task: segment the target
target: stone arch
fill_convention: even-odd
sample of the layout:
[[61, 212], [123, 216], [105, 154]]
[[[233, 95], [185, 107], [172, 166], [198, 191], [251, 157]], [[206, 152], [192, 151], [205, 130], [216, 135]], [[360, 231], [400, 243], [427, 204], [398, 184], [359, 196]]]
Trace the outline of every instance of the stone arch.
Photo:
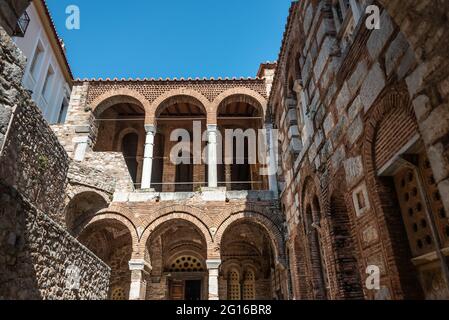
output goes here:
[[105, 194], [96, 190], [90, 188], [84, 187], [79, 187], [74, 190], [64, 210], [64, 215], [66, 227], [70, 231], [68, 232], [73, 232], [80, 220], [84, 220], [96, 214], [102, 210], [108, 207], [110, 202], [110, 198]]
[[137, 229], [134, 223], [129, 219], [120, 213], [116, 212], [106, 211], [95, 216], [90, 219], [87, 219], [74, 230], [75, 237], [79, 237], [83, 232], [89, 228], [97, 224], [103, 224], [107, 225], [109, 223], [118, 223], [126, 227], [130, 234], [132, 242], [133, 253], [137, 252], [139, 240], [138, 233]]
[[145, 112], [146, 115], [150, 109], [150, 104], [148, 100], [140, 93], [134, 90], [126, 88], [117, 89], [108, 91], [95, 99], [90, 105], [91, 106], [93, 115], [97, 117], [106, 110], [110, 107], [116, 104], [123, 103], [132, 103], [137, 105], [141, 107]]
[[160, 107], [166, 103], [170, 101], [178, 101], [175, 99], [187, 99], [186, 101], [193, 102], [204, 110], [204, 111], [208, 116], [210, 102], [204, 95], [195, 90], [187, 88], [181, 88], [177, 89], [171, 90], [161, 95], [152, 102], [148, 109], [145, 122], [147, 124], [155, 124], [155, 120], [157, 117], [157, 113]]
[[234, 98], [238, 101], [248, 102], [253, 105], [257, 108], [259, 108], [262, 113], [262, 117], [266, 114], [267, 106], [267, 100], [259, 93], [255, 91], [248, 88], [240, 87], [236, 87], [225, 91], [218, 95], [212, 103], [209, 112], [208, 123], [213, 124], [217, 124], [217, 114], [220, 106], [225, 100]]
[[236, 212], [223, 221], [218, 228], [214, 238], [217, 247], [220, 249], [223, 236], [230, 226], [234, 224], [234, 223], [246, 221], [255, 223], [263, 228], [267, 233], [272, 243], [271, 243], [273, 251], [278, 262], [284, 265], [285, 263], [285, 256], [283, 242], [284, 244], [283, 234], [280, 228], [271, 220], [261, 213], [248, 211], [243, 211], [241, 212]]

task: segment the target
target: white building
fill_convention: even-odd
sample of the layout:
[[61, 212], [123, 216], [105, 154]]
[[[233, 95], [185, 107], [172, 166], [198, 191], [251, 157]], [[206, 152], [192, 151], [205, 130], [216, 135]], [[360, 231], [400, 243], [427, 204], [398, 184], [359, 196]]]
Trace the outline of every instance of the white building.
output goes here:
[[65, 55], [64, 47], [59, 38], [47, 7], [44, 0], [34, 0], [26, 11], [30, 19], [28, 27], [23, 37], [15, 37], [14, 40], [17, 45], [22, 51], [28, 60], [23, 80], [23, 85], [32, 92], [32, 97], [40, 109], [41, 109], [46, 120], [51, 124], [63, 123], [65, 119], [71, 92], [73, 77]]

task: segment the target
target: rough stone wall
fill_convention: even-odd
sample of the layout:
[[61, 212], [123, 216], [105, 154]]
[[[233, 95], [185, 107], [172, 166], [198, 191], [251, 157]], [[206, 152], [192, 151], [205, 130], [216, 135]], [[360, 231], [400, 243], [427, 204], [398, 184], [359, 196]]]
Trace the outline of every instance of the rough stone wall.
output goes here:
[[33, 201], [36, 206], [56, 221], [62, 222], [61, 214], [64, 195], [61, 191], [65, 189], [67, 181], [68, 157], [63, 147], [59, 144], [57, 139], [26, 91], [21, 86], [21, 81], [24, 65], [24, 61], [21, 54], [4, 31], [1, 31], [2, 55], [1, 63], [2, 87], [0, 116], [2, 136], [6, 135], [4, 139], [0, 157], [0, 176], [4, 182], [16, 188], [20, 192]]
[[[393, 164], [397, 153], [407, 149], [414, 137], [426, 147], [441, 198], [447, 193], [445, 182], [449, 168], [444, 140], [449, 130], [447, 110], [440, 105], [447, 103], [448, 89], [447, 51], [441, 49], [447, 42], [447, 5], [437, 1], [420, 1], [385, 1], [386, 9], [381, 7], [381, 30], [367, 30], [363, 18], [354, 24], [354, 17], [349, 17], [345, 23], [352, 20], [353, 24], [338, 30], [330, 3], [326, 1], [299, 1], [292, 6], [269, 103], [269, 107], [280, 130], [280, 144], [282, 152], [281, 198], [288, 226], [288, 248], [295, 253], [293, 265], [302, 266], [293, 270], [293, 291], [297, 299], [315, 297], [320, 288], [308, 281], [318, 269], [313, 260], [318, 253], [305, 236], [313, 223], [320, 227], [319, 236], [324, 268], [329, 284], [328, 298], [341, 299], [365, 297], [371, 299], [397, 299], [422, 297], [416, 269], [411, 263], [410, 249], [402, 220], [395, 189], [388, 177], [379, 179], [378, 173], [383, 165]], [[381, 270], [381, 290], [362, 289], [368, 265], [378, 265]], [[430, 277], [437, 288], [444, 288], [438, 267]], [[421, 280], [426, 296], [444, 296], [440, 289], [432, 290]], [[308, 204], [320, 212], [307, 213]], [[390, 109], [394, 111], [389, 119], [382, 123]], [[441, 18], [431, 21], [431, 11]], [[440, 201], [433, 200], [432, 206], [438, 207]]]
[[[25, 64], [23, 56], [3, 29], [0, 28], [0, 194], [0, 299], [103, 299], [107, 297], [110, 271], [108, 267], [62, 228], [64, 221], [63, 209], [69, 164], [68, 156], [26, 91], [21, 85], [21, 81]], [[78, 290], [69, 290], [65, 282], [78, 272], [81, 277]]]
[[[106, 299], [109, 286], [110, 269], [88, 250], [45, 214], [26, 201], [15, 190], [0, 184], [0, 299], [18, 299], [23, 300], [34, 299], [62, 300], [81, 299], [95, 300], [100, 299]], [[79, 268], [79, 289], [73, 290], [66, 284], [70, 281], [70, 268]]]
[[97, 171], [102, 172], [106, 175], [112, 177], [115, 181], [115, 191], [119, 192], [134, 191], [134, 185], [124, 158], [123, 153], [117, 152], [88, 152], [83, 163], [88, 164], [89, 167]]

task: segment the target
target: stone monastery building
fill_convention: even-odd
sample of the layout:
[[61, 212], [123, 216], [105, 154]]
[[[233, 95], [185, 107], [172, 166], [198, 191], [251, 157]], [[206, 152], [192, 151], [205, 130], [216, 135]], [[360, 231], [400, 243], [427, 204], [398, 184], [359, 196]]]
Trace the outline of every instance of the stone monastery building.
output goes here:
[[[74, 80], [65, 123], [49, 126], [19, 83], [2, 70], [1, 75], [17, 89], [7, 99], [12, 111], [0, 135], [0, 236], [0, 298], [177, 300], [224, 299], [238, 300], [375, 299], [449, 299], [449, 279], [449, 2], [436, 0], [303, 0], [292, 3], [277, 63], [262, 63], [255, 78], [225, 79], [97, 79]], [[226, 163], [218, 137], [225, 136], [225, 129], [261, 130], [269, 160], [278, 159], [277, 173], [261, 174], [264, 163], [248, 163], [249, 156], [260, 148], [245, 142], [242, 162]], [[193, 123], [201, 125], [200, 137], [189, 145], [197, 144], [206, 151], [207, 163], [173, 164], [169, 154], [180, 141], [171, 137], [174, 129], [184, 129], [195, 136]], [[20, 76], [22, 62], [2, 28], [2, 59], [15, 67]], [[369, 5], [379, 7], [380, 29], [367, 28]], [[78, 275], [78, 287], [68, 289], [65, 281], [72, 271]], [[372, 276], [378, 277], [381, 286], [370, 286]]]

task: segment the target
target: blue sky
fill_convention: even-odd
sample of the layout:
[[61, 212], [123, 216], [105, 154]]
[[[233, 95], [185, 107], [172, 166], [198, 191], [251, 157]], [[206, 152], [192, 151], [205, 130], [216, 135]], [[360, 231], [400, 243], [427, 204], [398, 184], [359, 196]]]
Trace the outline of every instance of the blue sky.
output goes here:
[[[66, 43], [68, 56], [75, 78], [108, 77], [150, 77], [226, 77], [255, 76], [261, 62], [277, 60], [291, 0], [228, 0], [224, 1], [202, 0], [129, 0], [125, 2], [113, 0], [46, 0], [59, 33]], [[66, 15], [65, 8], [73, 3], [80, 8], [81, 30], [67, 30], [65, 26]]]

